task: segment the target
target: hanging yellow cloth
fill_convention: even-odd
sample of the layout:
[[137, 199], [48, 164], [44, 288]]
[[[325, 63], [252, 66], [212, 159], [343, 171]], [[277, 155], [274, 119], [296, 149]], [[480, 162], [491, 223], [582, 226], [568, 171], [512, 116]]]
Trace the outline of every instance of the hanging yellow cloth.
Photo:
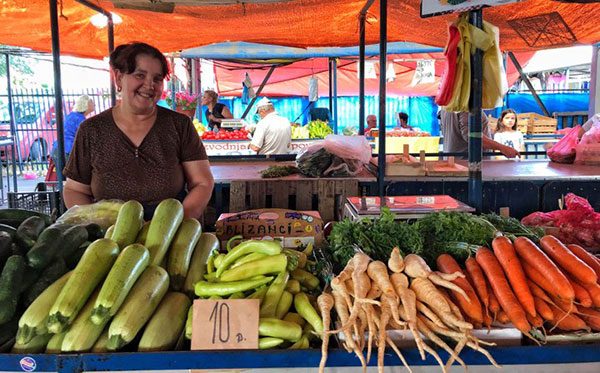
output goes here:
[[480, 29], [468, 23], [467, 14], [462, 14], [456, 23], [461, 35], [461, 40], [458, 45], [457, 70], [453, 96], [449, 104], [445, 107], [446, 111], [464, 112], [469, 111], [469, 99], [471, 92], [471, 55], [477, 49], [484, 50], [483, 63], [483, 88], [482, 107], [487, 109], [502, 105], [502, 96], [508, 90], [508, 86], [499, 48], [499, 34], [496, 26], [484, 21], [484, 28]]

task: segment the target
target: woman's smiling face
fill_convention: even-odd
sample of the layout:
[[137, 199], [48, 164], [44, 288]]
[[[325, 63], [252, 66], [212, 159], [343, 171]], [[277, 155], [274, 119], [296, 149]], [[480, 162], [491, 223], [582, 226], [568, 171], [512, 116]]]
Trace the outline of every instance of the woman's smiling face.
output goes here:
[[123, 104], [128, 106], [135, 114], [147, 114], [152, 112], [160, 98], [164, 87], [164, 78], [161, 63], [158, 59], [144, 54], [141, 54], [136, 57], [136, 69], [130, 74], [124, 74], [117, 71], [117, 81], [122, 87]]

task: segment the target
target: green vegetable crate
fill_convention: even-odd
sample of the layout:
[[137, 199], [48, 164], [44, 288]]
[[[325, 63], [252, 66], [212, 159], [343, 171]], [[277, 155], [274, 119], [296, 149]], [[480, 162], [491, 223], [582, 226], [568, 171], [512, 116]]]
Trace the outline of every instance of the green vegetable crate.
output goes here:
[[347, 197], [344, 205], [343, 212], [343, 217], [348, 218], [354, 221], [366, 218], [376, 218], [380, 216], [382, 207], [388, 207], [394, 215], [396, 220], [400, 220], [419, 219], [430, 213], [444, 211], [448, 212], [452, 211], [473, 213], [475, 209], [447, 195], [426, 195], [422, 196], [385, 196], [383, 206], [379, 197]]

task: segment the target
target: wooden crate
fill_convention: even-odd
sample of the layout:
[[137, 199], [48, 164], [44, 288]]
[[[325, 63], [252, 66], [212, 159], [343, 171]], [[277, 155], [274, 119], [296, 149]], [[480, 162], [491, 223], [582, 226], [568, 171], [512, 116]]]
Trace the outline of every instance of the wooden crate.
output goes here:
[[555, 133], [557, 126], [557, 120], [554, 118], [548, 117], [535, 113], [522, 113], [517, 115], [519, 130], [525, 127], [527, 128], [526, 133], [529, 134], [551, 134]]
[[[324, 222], [332, 221], [340, 216], [339, 212], [346, 197], [359, 195], [358, 179], [303, 179], [301, 180], [268, 180], [232, 181], [230, 187], [230, 196], [229, 212], [238, 212], [250, 209], [269, 208], [283, 208], [303, 211], [318, 210]], [[313, 201], [317, 203], [313, 207]]]

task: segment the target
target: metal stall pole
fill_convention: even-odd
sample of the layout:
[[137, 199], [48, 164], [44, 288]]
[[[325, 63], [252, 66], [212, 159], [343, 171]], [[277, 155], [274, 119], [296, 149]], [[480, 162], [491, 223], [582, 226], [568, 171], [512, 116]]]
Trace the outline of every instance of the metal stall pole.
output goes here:
[[[468, 196], [469, 204], [475, 208], [478, 212], [482, 212], [483, 196], [482, 171], [482, 110], [483, 68], [483, 51], [477, 48], [475, 53], [471, 55], [471, 91], [469, 101], [470, 114], [469, 115], [469, 129], [468, 162], [469, 173], [468, 182]], [[483, 25], [482, 9], [473, 11], [469, 12], [469, 23], [481, 29]]]
[[385, 135], [386, 123], [386, 70], [387, 48], [387, 0], [380, 0], [380, 38], [379, 71], [380, 75], [379, 88], [379, 116], [378, 157], [378, 173], [377, 178], [379, 195], [383, 206], [383, 198], [385, 195], [385, 179], [386, 157]]
[[361, 10], [359, 16], [359, 64], [358, 62], [359, 71], [359, 135], [364, 135], [365, 123], [365, 71], [366, 37], [366, 15], [369, 8], [373, 4], [374, 0], [368, 0], [364, 7]]
[[593, 55], [592, 56], [591, 72], [590, 83], [588, 117], [591, 118], [596, 113], [600, 112], [600, 96], [598, 93], [600, 89], [600, 65], [599, 61], [600, 53], [600, 44], [594, 44], [592, 51]]
[[329, 100], [329, 112], [332, 113], [333, 111], [333, 79], [332, 74], [333, 76], [332, 69], [332, 59], [328, 57], [328, 80]]
[[333, 86], [333, 109], [332, 113], [333, 121], [333, 128], [334, 135], [338, 133], [338, 110], [337, 77], [337, 60], [332, 58]]
[[[62, 196], [63, 188], [63, 178], [62, 169], [65, 162], [64, 153], [64, 132], [62, 96], [61, 70], [60, 67], [60, 48], [59, 35], [58, 12], [57, 0], [50, 0], [50, 12], [51, 28], [52, 48], [54, 79], [55, 111], [57, 129], [58, 157], [55, 163], [57, 176], [57, 183], [59, 191]], [[62, 212], [62, 203], [59, 207], [59, 212]]]
[[244, 119], [247, 115], [257, 99], [261, 93], [264, 87], [270, 78], [277, 65], [272, 65], [269, 70], [255, 94], [255, 98], [254, 96], [251, 101], [246, 108], [243, 114], [242, 115], [241, 119]]
[[[8, 102], [8, 106], [10, 122], [10, 130], [13, 144], [11, 146], [11, 150], [12, 152], [11, 157], [13, 178], [14, 192], [18, 192], [17, 178], [16, 173], [16, 160], [18, 145], [18, 140], [16, 134], [16, 126], [14, 118], [14, 113], [12, 99], [12, 86], [10, 72], [10, 56], [7, 52], [5, 55], [6, 67]], [[8, 191], [10, 193], [10, 184], [7, 177]], [[8, 163], [7, 165], [7, 174], [8, 172]], [[7, 155], [6, 157], [7, 161], [8, 159]]]
[[508, 55], [511, 60], [519, 73], [522, 79], [525, 83], [532, 94], [536, 102], [542, 110], [545, 116], [551, 117], [549, 112], [543, 103], [537, 92], [530, 81], [528, 76], [524, 73], [522, 67], [512, 52], [508, 52]]
[[[109, 56], [114, 49], [114, 23], [113, 19], [112, 14], [101, 7], [87, 0], [75, 0], [79, 3], [93, 10], [106, 16], [108, 20], [107, 24], [108, 42], [108, 50]], [[111, 71], [110, 78], [110, 89], [111, 103], [114, 107], [116, 103], [116, 91], [114, 81], [114, 77]]]

